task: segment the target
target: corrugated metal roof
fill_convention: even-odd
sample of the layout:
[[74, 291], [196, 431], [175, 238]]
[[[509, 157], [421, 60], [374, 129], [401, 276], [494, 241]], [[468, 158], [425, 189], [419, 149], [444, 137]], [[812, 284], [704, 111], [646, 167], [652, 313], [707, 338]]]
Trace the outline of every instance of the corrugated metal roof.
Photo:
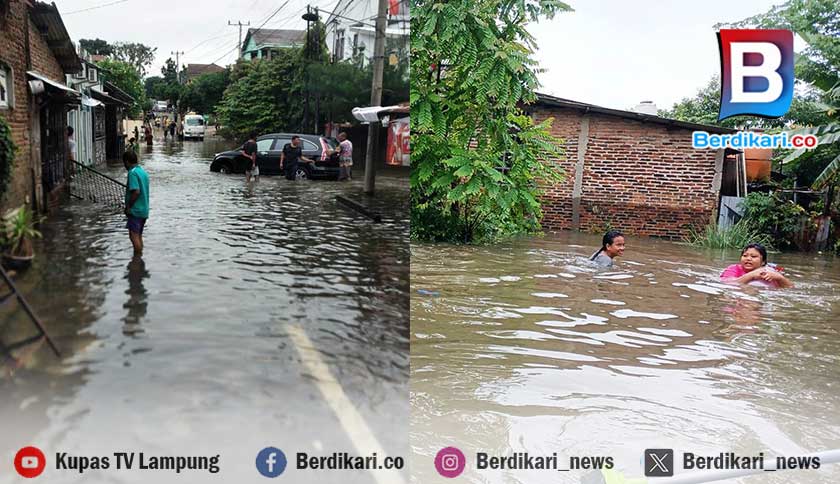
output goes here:
[[701, 124], [681, 121], [642, 113], [607, 108], [595, 105], [551, 96], [546, 94], [536, 93], [537, 97], [536, 105], [540, 105], [561, 107], [601, 114], [610, 115], [643, 122], [665, 125], [667, 127], [675, 127], [708, 132], [715, 133], [729, 134], [738, 132], [738, 130], [718, 126]]
[[43, 36], [48, 46], [53, 53], [65, 73], [76, 73], [82, 69], [82, 65], [60, 15], [55, 3], [49, 4], [37, 1], [32, 1], [29, 14], [33, 22]]
[[248, 43], [248, 39], [253, 37], [254, 43], [258, 46], [278, 46], [301, 45], [305, 42], [306, 30], [266, 29], [249, 29], [243, 44], [243, 49]]

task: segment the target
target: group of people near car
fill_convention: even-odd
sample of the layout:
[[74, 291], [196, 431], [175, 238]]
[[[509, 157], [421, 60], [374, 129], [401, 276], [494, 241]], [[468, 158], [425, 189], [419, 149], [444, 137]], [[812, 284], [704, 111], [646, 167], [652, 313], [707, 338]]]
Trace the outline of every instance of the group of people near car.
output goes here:
[[[296, 135], [291, 137], [291, 142], [283, 145], [280, 162], [280, 168], [287, 180], [296, 181], [300, 162], [313, 163], [315, 161], [303, 155], [300, 137]], [[351, 181], [352, 157], [353, 146], [343, 131], [338, 135], [339, 145], [337, 149], [328, 149], [326, 155], [339, 154], [339, 181]], [[256, 133], [251, 131], [248, 141], [244, 144], [241, 152], [244, 157], [250, 161], [245, 172], [247, 182], [259, 180], [259, 167], [256, 161], [257, 148]]]
[[[783, 274], [782, 269], [772, 264], [768, 264], [767, 249], [760, 243], [749, 243], [742, 249], [739, 263], [730, 265], [721, 273], [720, 280], [726, 283], [733, 283], [757, 285], [776, 288], [786, 288], [793, 287], [793, 283]], [[625, 250], [625, 237], [620, 231], [612, 230], [603, 235], [602, 246], [590, 257], [590, 261], [603, 268], [611, 267], [615, 258], [623, 255]]]

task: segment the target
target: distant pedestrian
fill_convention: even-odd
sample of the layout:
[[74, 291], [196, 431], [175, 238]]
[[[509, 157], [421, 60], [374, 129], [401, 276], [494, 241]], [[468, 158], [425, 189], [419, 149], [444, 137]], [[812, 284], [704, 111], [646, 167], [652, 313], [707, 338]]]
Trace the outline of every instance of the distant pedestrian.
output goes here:
[[244, 157], [248, 159], [248, 165], [246, 168], [246, 181], [250, 183], [252, 175], [255, 179], [255, 181], [259, 181], [259, 168], [256, 163], [256, 155], [257, 149], [256, 136], [256, 132], [251, 132], [248, 141], [244, 144], [241, 152]]
[[340, 169], [339, 176], [339, 181], [348, 181], [352, 179], [351, 172], [353, 164], [352, 154], [353, 150], [352, 142], [347, 139], [347, 134], [343, 132], [338, 135], [339, 145], [339, 165]]
[[74, 139], [74, 128], [71, 126], [67, 126], [67, 170], [71, 175], [75, 173], [76, 149], [76, 142]]
[[127, 217], [127, 226], [131, 242], [133, 246], [135, 256], [141, 256], [143, 251], [143, 230], [149, 215], [149, 178], [144, 169], [138, 165], [137, 154], [133, 151], [125, 151], [122, 158], [127, 172], [127, 177], [125, 201], [125, 213]]
[[299, 161], [302, 160], [308, 163], [314, 163], [314, 161], [303, 156], [300, 144], [300, 137], [295, 135], [291, 139], [291, 143], [287, 143], [282, 150], [280, 168], [285, 171], [286, 180], [296, 180], [297, 176]]
[[139, 135], [139, 131], [138, 126], [135, 125], [134, 128], [134, 137], [135, 141], [138, 141], [140, 137]]
[[152, 146], [153, 144], [153, 139], [152, 130], [150, 126], [145, 126], [144, 131], [145, 139], [147, 146]]
[[176, 124], [173, 120], [169, 125], [168, 128], [170, 135], [174, 141], [175, 138]]

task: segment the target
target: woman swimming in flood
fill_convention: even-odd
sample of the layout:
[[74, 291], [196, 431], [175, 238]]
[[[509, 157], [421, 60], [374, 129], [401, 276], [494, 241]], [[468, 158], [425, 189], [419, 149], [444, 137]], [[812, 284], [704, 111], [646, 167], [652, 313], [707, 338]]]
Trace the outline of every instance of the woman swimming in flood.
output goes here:
[[723, 282], [731, 282], [747, 284], [756, 282], [774, 287], [787, 288], [793, 286], [793, 283], [774, 267], [767, 265], [767, 252], [764, 246], [758, 243], [752, 243], [745, 246], [741, 254], [740, 263], [731, 265], [724, 270], [720, 277]]
[[614, 258], [623, 255], [625, 248], [625, 240], [622, 233], [615, 230], [611, 230], [604, 235], [602, 241], [602, 247], [589, 258], [594, 262], [601, 267], [612, 267]]

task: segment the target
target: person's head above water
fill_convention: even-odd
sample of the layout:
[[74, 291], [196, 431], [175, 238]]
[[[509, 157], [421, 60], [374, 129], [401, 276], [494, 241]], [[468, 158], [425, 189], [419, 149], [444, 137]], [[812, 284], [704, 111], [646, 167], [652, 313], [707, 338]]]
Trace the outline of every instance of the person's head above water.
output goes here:
[[602, 247], [589, 259], [594, 260], [599, 254], [603, 253], [612, 258], [623, 255], [625, 248], [625, 240], [623, 235], [620, 231], [614, 230], [610, 230], [603, 236], [602, 243]]
[[767, 252], [765, 247], [759, 243], [750, 243], [744, 247], [741, 254], [740, 263], [746, 272], [750, 272], [767, 264]]

